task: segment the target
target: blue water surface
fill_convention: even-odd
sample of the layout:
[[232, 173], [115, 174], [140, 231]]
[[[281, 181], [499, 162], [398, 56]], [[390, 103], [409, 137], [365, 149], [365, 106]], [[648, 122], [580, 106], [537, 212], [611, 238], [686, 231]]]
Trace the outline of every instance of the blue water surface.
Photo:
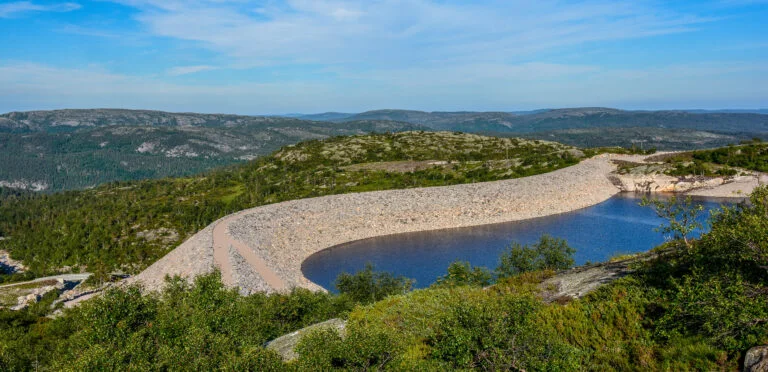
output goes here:
[[[664, 222], [651, 208], [638, 206], [642, 195], [623, 193], [597, 205], [569, 213], [523, 221], [471, 227], [399, 234], [373, 238], [347, 243], [318, 252], [307, 259], [302, 265], [302, 271], [307, 278], [329, 290], [335, 291], [334, 281], [341, 272], [353, 273], [364, 268], [367, 263], [372, 263], [377, 271], [386, 271], [411, 278], [416, 280], [414, 287], [420, 288], [430, 286], [440, 276], [445, 275], [447, 267], [453, 262], [459, 260], [493, 269], [497, 266], [501, 252], [513, 242], [528, 244], [537, 242], [543, 233], [565, 239], [576, 251], [574, 258], [577, 264], [605, 261], [615, 255], [647, 251], [668, 239], [654, 229]], [[707, 209], [700, 217], [705, 224], [711, 210], [734, 200], [712, 199], [694, 199]]]

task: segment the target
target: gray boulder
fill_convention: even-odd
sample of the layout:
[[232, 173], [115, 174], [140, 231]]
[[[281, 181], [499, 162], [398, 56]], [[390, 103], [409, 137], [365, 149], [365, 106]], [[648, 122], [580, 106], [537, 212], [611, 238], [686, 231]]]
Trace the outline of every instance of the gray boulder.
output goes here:
[[768, 345], [754, 347], [747, 351], [744, 360], [744, 372], [768, 372]]

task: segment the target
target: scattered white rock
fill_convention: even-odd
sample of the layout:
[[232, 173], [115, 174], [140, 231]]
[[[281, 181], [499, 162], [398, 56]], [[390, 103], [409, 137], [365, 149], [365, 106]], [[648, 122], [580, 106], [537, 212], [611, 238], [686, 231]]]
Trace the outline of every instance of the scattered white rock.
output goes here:
[[142, 153], [153, 153], [157, 145], [155, 143], [147, 142], [143, 142], [136, 150], [137, 152]]
[[37, 192], [47, 190], [50, 186], [44, 181], [30, 181], [22, 179], [18, 180], [9, 180], [11, 181], [4, 180], [0, 180], [0, 187], [3, 187], [15, 189], [28, 190]]
[[[7, 273], [19, 273], [23, 272], [27, 270], [27, 268], [21, 261], [15, 260], [11, 258], [9, 252], [4, 250], [0, 250], [0, 271], [3, 271]], [[5, 240], [5, 237], [0, 237], [0, 240]]]

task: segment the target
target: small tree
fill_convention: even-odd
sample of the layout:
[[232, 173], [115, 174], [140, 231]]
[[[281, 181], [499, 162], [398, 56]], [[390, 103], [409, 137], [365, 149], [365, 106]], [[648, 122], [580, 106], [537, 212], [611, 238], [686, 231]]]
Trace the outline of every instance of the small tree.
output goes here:
[[510, 246], [509, 249], [501, 254], [500, 263], [496, 270], [496, 276], [499, 278], [511, 277], [526, 272], [550, 269], [551, 270], [564, 270], [574, 266], [574, 261], [573, 256], [575, 249], [569, 246], [564, 239], [555, 238], [546, 234], [541, 237], [539, 241], [531, 246], [526, 245], [524, 246], [514, 241]]
[[461, 261], [455, 261], [447, 268], [447, 274], [438, 278], [435, 285], [442, 286], [486, 286], [491, 284], [492, 280], [492, 274], [487, 268], [478, 266], [472, 267], [469, 262]]
[[689, 250], [693, 246], [688, 237], [691, 233], [704, 226], [696, 219], [705, 208], [700, 204], [694, 203], [691, 197], [689, 196], [682, 200], [673, 195], [669, 200], [665, 201], [657, 199], [651, 199], [644, 197], [640, 205], [651, 207], [659, 217], [664, 219], [668, 222], [659, 226], [656, 230], [664, 234], [673, 234], [673, 239], [682, 239]]
[[411, 279], [400, 276], [396, 277], [390, 273], [386, 272], [375, 272], [373, 264], [367, 263], [364, 269], [354, 274], [342, 273], [337, 277], [335, 285], [341, 294], [347, 296], [354, 301], [359, 303], [366, 304], [372, 303], [383, 299], [388, 296], [405, 293], [410, 290], [414, 281]]

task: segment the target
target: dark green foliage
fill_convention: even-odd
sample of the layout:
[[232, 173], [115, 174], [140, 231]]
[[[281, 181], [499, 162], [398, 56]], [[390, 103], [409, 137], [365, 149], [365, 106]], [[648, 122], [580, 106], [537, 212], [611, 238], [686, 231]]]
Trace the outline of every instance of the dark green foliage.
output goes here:
[[283, 370], [282, 358], [262, 348], [264, 343], [288, 332], [341, 315], [351, 309], [351, 305], [346, 299], [326, 294], [299, 290], [286, 294], [268, 296], [259, 294], [243, 297], [234, 290], [225, 290], [216, 274], [198, 278], [192, 286], [181, 279], [173, 279], [161, 295], [142, 295], [136, 287], [109, 290], [101, 298], [97, 298], [55, 319], [39, 318], [29, 310], [18, 312], [0, 311], [0, 370], [28, 370], [37, 364], [57, 370], [208, 370], [224, 369], [270, 371]]
[[732, 208], [725, 208], [713, 218], [711, 231], [693, 244], [688, 253], [679, 257], [660, 272], [648, 272], [648, 276], [656, 276], [654, 283], [658, 283], [659, 273], [669, 275], [668, 282], [660, 282], [667, 291], [668, 300], [667, 311], [660, 320], [658, 332], [665, 337], [674, 337], [679, 334], [686, 335], [699, 335], [709, 338], [717, 345], [731, 351], [743, 350], [756, 344], [768, 342], [768, 253], [768, 186], [755, 189], [748, 202]]
[[749, 199], [749, 203], [743, 203], [731, 208], [723, 208], [713, 216], [712, 227], [711, 231], [703, 237], [699, 247], [702, 258], [707, 258], [713, 263], [718, 262], [722, 265], [733, 266], [745, 269], [745, 272], [754, 272], [754, 275], [763, 274], [768, 270], [768, 240], [766, 236], [768, 232], [768, 187], [764, 186], [754, 190]]
[[527, 245], [523, 246], [518, 243], [513, 242], [509, 248], [500, 255], [500, 265], [496, 268], [495, 273], [498, 278], [502, 278], [511, 277], [525, 272], [547, 270], [564, 270], [574, 266], [574, 261], [573, 256], [575, 249], [569, 246], [564, 239], [555, 238], [545, 234], [540, 239], [538, 242], [530, 246]]
[[437, 319], [434, 334], [425, 341], [430, 346], [432, 358], [445, 362], [452, 368], [465, 368], [489, 370], [552, 369], [573, 368], [577, 351], [563, 343], [538, 332], [532, 317], [540, 310], [541, 304], [532, 296], [509, 296], [503, 299], [497, 298], [484, 301], [470, 301], [454, 303]]
[[341, 294], [349, 297], [352, 301], [365, 304], [371, 303], [382, 300], [387, 296], [401, 294], [410, 290], [413, 283], [413, 280], [400, 276], [398, 278], [387, 272], [375, 272], [373, 264], [367, 263], [365, 269], [353, 274], [343, 273], [338, 276], [335, 286]]
[[749, 283], [738, 274], [723, 273], [714, 275], [704, 273], [699, 268], [680, 280], [674, 280], [666, 313], [659, 320], [657, 333], [663, 337], [680, 337], [680, 335], [696, 335], [706, 338], [730, 351], [744, 350], [765, 341], [768, 330], [768, 298], [768, 288]]
[[334, 330], [326, 329], [313, 332], [303, 338], [297, 347], [297, 353], [301, 354], [297, 366], [299, 370], [308, 371], [344, 370], [354, 371], [367, 370], [382, 370], [390, 366], [393, 361], [393, 356], [400, 352], [396, 341], [392, 335], [386, 333], [369, 330], [363, 332], [354, 328], [346, 332], [344, 339]]
[[469, 262], [458, 261], [451, 263], [447, 270], [447, 274], [438, 278], [434, 286], [446, 286], [450, 287], [459, 286], [478, 286], [483, 287], [491, 284], [493, 277], [490, 271], [484, 267], [472, 267]]

